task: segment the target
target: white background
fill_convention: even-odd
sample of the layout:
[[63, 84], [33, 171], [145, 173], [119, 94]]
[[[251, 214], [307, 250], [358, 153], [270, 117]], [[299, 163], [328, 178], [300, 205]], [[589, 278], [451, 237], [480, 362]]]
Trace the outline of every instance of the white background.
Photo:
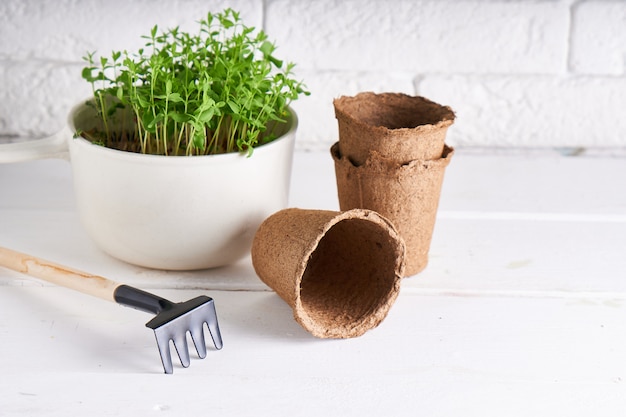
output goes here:
[[423, 95], [453, 108], [459, 118], [449, 133], [449, 144], [465, 147], [536, 147], [567, 148], [566, 152], [580, 153], [590, 148], [617, 148], [626, 146], [626, 77], [624, 73], [626, 50], [626, 2], [602, 0], [578, 1], [479, 0], [459, 1], [383, 0], [238, 0], [234, 1], [178, 0], [82, 0], [3, 0], [0, 4], [0, 139], [41, 137], [59, 130], [71, 105], [89, 94], [89, 86], [79, 77], [85, 51], [134, 50], [143, 45], [140, 35], [147, 34], [154, 23], [163, 28], [179, 25], [191, 31], [208, 10], [218, 11], [227, 6], [240, 10], [247, 25], [263, 28], [278, 45], [278, 57], [297, 63], [296, 76], [304, 80], [313, 94], [294, 103], [301, 120], [298, 143], [299, 150], [326, 150], [338, 137], [331, 99], [343, 95], [353, 95], [361, 91], [389, 91]]

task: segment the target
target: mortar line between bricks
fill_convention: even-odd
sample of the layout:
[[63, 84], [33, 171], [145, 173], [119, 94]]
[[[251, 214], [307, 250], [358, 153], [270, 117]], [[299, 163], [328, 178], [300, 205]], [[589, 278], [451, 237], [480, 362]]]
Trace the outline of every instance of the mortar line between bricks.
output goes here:
[[0, 58], [0, 65], [6, 64], [10, 65], [31, 64], [45, 64], [57, 66], [82, 66], [86, 64], [82, 61], [67, 61], [50, 59], [42, 58], [25, 58], [21, 59], [9, 58]]
[[578, 6], [579, 2], [573, 1], [569, 7], [568, 25], [567, 40], [566, 63], [567, 73], [575, 73], [573, 63], [573, 58], [572, 53], [573, 49], [572, 45], [572, 41], [575, 29], [575, 25], [574, 18], [575, 10]]

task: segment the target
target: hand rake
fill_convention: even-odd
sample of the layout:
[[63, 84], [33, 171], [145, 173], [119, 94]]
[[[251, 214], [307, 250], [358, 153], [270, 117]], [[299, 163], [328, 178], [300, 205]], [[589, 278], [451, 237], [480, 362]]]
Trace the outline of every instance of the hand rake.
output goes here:
[[117, 283], [106, 278], [81, 272], [28, 255], [0, 247], [0, 265], [19, 272], [29, 275], [106, 300], [157, 315], [145, 325], [154, 331], [165, 373], [169, 374], [174, 373], [169, 345], [171, 339], [177, 352], [183, 367], [189, 367], [190, 359], [187, 340], [187, 332], [189, 332], [200, 358], [205, 358], [207, 353], [203, 327], [206, 322], [215, 347], [220, 350], [223, 345], [213, 299], [206, 296], [200, 296], [184, 302], [176, 303], [130, 286]]

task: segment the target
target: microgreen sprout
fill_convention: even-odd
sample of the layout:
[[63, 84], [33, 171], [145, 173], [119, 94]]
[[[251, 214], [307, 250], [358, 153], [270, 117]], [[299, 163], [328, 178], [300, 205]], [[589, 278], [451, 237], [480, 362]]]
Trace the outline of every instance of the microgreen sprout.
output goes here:
[[[151, 30], [144, 47], [135, 53], [113, 51], [110, 57], [96, 58], [94, 53], [88, 53], [83, 58], [88, 64], [82, 71], [82, 77], [91, 85], [94, 98], [92, 102], [102, 123], [103, 129], [80, 132], [82, 136], [94, 142], [104, 143], [108, 147], [135, 152], [165, 155], [200, 155], [239, 152], [251, 154], [254, 147], [268, 142], [276, 138], [275, 128], [286, 121], [289, 104], [301, 94], [309, 95], [302, 83], [293, 79], [293, 64], [283, 62], [274, 56], [275, 44], [269, 41], [266, 34], [242, 23], [239, 13], [230, 8], [218, 13], [208, 13], [205, 19], [199, 21], [199, 33], [192, 34], [181, 31], [178, 27], [160, 33], [156, 25]], [[124, 132], [114, 128], [121, 118], [132, 120], [132, 129]]]

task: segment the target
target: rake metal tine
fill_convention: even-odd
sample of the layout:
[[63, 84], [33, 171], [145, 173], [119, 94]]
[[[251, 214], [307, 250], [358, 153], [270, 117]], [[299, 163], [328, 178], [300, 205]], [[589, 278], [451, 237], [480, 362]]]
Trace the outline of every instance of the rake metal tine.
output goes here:
[[186, 336], [186, 332], [178, 332], [173, 339], [174, 346], [178, 354], [180, 360], [183, 367], [187, 368], [190, 364], [190, 357], [188, 348], [188, 344]]
[[212, 302], [206, 304], [206, 321], [211, 337], [216, 349], [222, 349], [223, 345], [221, 334], [219, 327], [215, 306], [213, 300]]
[[173, 374], [173, 366], [172, 361], [169, 344], [170, 339], [169, 335], [164, 332], [159, 332], [155, 330], [155, 335], [159, 352], [164, 369], [166, 374]]
[[202, 322], [199, 326], [195, 326], [191, 329], [190, 333], [199, 358], [203, 359], [207, 356], [207, 351], [204, 333], [203, 326]]

